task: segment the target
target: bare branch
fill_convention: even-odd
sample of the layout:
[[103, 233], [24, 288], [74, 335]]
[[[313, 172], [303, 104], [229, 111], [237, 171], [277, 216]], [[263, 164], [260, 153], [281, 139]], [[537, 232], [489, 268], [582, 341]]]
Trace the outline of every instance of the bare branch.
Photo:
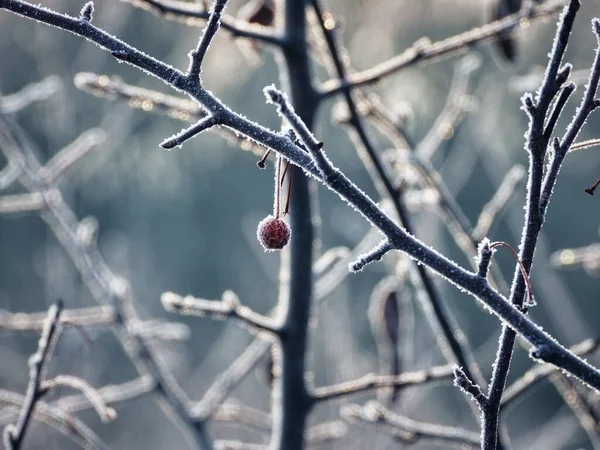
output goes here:
[[[544, 180], [544, 164], [553, 122], [561, 112], [557, 108], [564, 105], [566, 98], [556, 100], [554, 111], [548, 112], [553, 100], [565, 82], [570, 70], [568, 65], [560, 68], [577, 12], [580, 6], [579, 0], [570, 0], [569, 4], [565, 7], [560, 19], [543, 82], [534, 100], [530, 95], [523, 96], [524, 109], [529, 116], [529, 128], [526, 134], [526, 147], [529, 153], [530, 163], [527, 187], [526, 212], [520, 248], [511, 289], [510, 302], [525, 314], [529, 305], [525, 301], [525, 289], [531, 294], [529, 277], [539, 236], [545, 217], [546, 210], [559, 168], [569, 147], [574, 141], [585, 120], [594, 107], [594, 97], [600, 75], [600, 57], [597, 53], [589, 85], [581, 107], [563, 139], [564, 151], [561, 151], [558, 137], [554, 141], [554, 152]], [[513, 329], [503, 326], [489, 389], [488, 394], [488, 402], [482, 416], [482, 448], [492, 450], [496, 449], [498, 437], [498, 426], [502, 395], [505, 387], [517, 333]], [[544, 343], [541, 347], [535, 345], [529, 355], [547, 362], [556, 363], [555, 355], [550, 356]], [[598, 22], [595, 18], [595, 30], [600, 37]], [[550, 115], [550, 128], [546, 129], [548, 113]]]
[[230, 422], [251, 427], [258, 430], [270, 432], [271, 428], [271, 424], [272, 420], [270, 415], [259, 410], [235, 403], [231, 403], [217, 406], [212, 412], [211, 421], [222, 422]]
[[60, 330], [59, 320], [63, 307], [62, 301], [58, 301], [49, 308], [47, 316], [38, 345], [36, 353], [31, 356], [29, 360], [30, 371], [29, 376], [29, 382], [25, 398], [17, 423], [6, 427], [3, 434], [5, 447], [10, 450], [17, 450], [21, 448], [26, 432], [32, 420], [34, 411], [37, 403], [48, 391], [43, 386], [43, 377], [48, 363], [51, 357], [53, 346], [52, 341], [55, 340]]
[[594, 32], [597, 38], [598, 46], [584, 95], [580, 105], [560, 142], [556, 139], [554, 143], [554, 151], [550, 163], [550, 168], [547, 172], [543, 182], [540, 205], [541, 214], [545, 213], [548, 204], [557, 179], [558, 173], [566, 155], [583, 127], [588, 117], [600, 104], [596, 97], [600, 75], [600, 20], [595, 18], [592, 22]]
[[305, 437], [308, 445], [320, 445], [340, 438], [346, 435], [348, 431], [348, 426], [343, 422], [339, 420], [332, 421], [319, 424], [310, 427], [306, 430]]
[[80, 273], [84, 282], [96, 300], [115, 308], [117, 312], [114, 330], [123, 348], [141, 373], [152, 378], [156, 392], [164, 401], [159, 403], [173, 417], [185, 424], [192, 433], [189, 436], [199, 448], [210, 448], [203, 424], [193, 421], [186, 408], [187, 400], [170, 375], [164, 370], [158, 357], [145, 340], [129, 332], [128, 324], [139, 320], [133, 305], [133, 300], [127, 283], [115, 276], [105, 264], [95, 245], [95, 222], [85, 219], [79, 222], [54, 185], [44, 182], [39, 175], [40, 165], [18, 126], [5, 116], [0, 113], [0, 131], [1, 147], [10, 163], [18, 165], [29, 188], [43, 191], [46, 205], [42, 216], [66, 250]]
[[29, 193], [25, 194], [19, 194], [0, 196], [0, 214], [10, 214], [32, 212], [38, 212], [45, 206], [44, 197], [38, 193]]
[[421, 440], [425, 440], [437, 442], [446, 446], [451, 445], [462, 448], [479, 449], [479, 435], [463, 429], [435, 424], [419, 422], [389, 411], [373, 400], [362, 407], [355, 405], [349, 405], [344, 407], [341, 412], [343, 418], [351, 422], [362, 421], [380, 426], [387, 433], [407, 443], [412, 443]]
[[[178, 20], [188, 25], [195, 26], [204, 26], [204, 21], [209, 19], [210, 15], [208, 11], [203, 8], [201, 4], [189, 2], [173, 0], [125, 0], [137, 7], [157, 13], [171, 20]], [[235, 37], [244, 38], [263, 43], [276, 46], [283, 46], [287, 44], [287, 40], [277, 34], [273, 31], [264, 27], [252, 26], [245, 22], [229, 16], [221, 16], [221, 28], [229, 32]]]
[[[351, 201], [352, 205], [389, 237], [395, 248], [401, 249], [482, 301], [503, 320], [520, 333], [534, 346], [544, 345], [545, 351], [538, 354], [544, 358], [551, 357], [549, 351], [562, 357], [553, 358], [553, 362], [587, 383], [600, 389], [600, 373], [586, 362], [576, 357], [551, 338], [479, 277], [465, 270], [425, 245], [394, 223], [374, 202], [347, 179], [338, 170], [334, 176], [326, 184], [342, 197]], [[85, 37], [99, 44], [110, 51], [122, 61], [137, 66], [162, 80], [179, 90], [187, 92], [200, 102], [211, 114], [218, 111], [223, 114], [223, 124], [235, 129], [249, 138], [257, 141], [276, 151], [317, 178], [321, 178], [309, 155], [292, 142], [288, 137], [276, 134], [234, 113], [208, 91], [200, 87], [190, 87], [186, 76], [179, 71], [144, 54], [113, 37], [87, 22], [56, 13], [18, 0], [0, 0], [0, 7], [70, 31]]]
[[376, 261], [380, 261], [386, 253], [392, 250], [393, 248], [390, 242], [386, 239], [378, 244], [379, 245], [367, 253], [359, 256], [359, 258], [350, 264], [349, 267], [352, 272], [356, 272], [360, 271], [368, 264]]
[[29, 84], [24, 87], [18, 92], [0, 97], [0, 110], [5, 114], [13, 114], [23, 109], [36, 102], [43, 101], [47, 99], [59, 91], [62, 87], [62, 81], [56, 76], [50, 76], [38, 82]]
[[231, 365], [226, 370], [221, 373], [205, 393], [201, 401], [189, 405], [190, 414], [195, 420], [202, 421], [207, 420], [224, 400], [255, 367], [259, 362], [263, 360], [265, 354], [271, 347], [272, 343], [265, 340], [260, 337], [256, 337], [255, 339]]
[[123, 100], [128, 106], [150, 112], [162, 112], [175, 119], [186, 121], [197, 121], [207, 115], [198, 104], [192, 100], [176, 96], [165, 94], [161, 92], [128, 84], [116, 76], [112, 77], [85, 72], [75, 74], [74, 83], [76, 87], [95, 96]]
[[468, 92], [471, 75], [480, 67], [481, 63], [480, 59], [472, 53], [463, 58], [456, 64], [448, 96], [446, 100], [446, 104], [427, 134], [415, 148], [414, 152], [422, 161], [430, 161], [441, 145], [443, 141], [448, 139], [454, 132], [455, 127], [462, 121], [465, 111], [472, 107], [473, 100], [469, 97]]
[[[524, 375], [515, 381], [505, 389], [501, 404], [504, 409], [520, 398], [532, 387], [552, 374], [556, 372], [556, 367], [546, 364], [540, 364], [527, 371]], [[592, 339], [588, 339], [570, 348], [573, 353], [580, 356], [584, 356], [597, 350], [600, 341]]]
[[525, 175], [525, 171], [523, 167], [519, 165], [514, 165], [508, 172], [492, 198], [483, 208], [480, 214], [473, 232], [474, 239], [483, 239], [489, 231], [495, 220], [512, 198], [515, 192], [520, 186]]
[[146, 340], [177, 341], [187, 340], [190, 336], [191, 333], [189, 327], [185, 324], [174, 322], [166, 322], [162, 320], [155, 320], [139, 321], [135, 320], [129, 324], [130, 332], [134, 335]]
[[600, 139], [591, 139], [589, 140], [583, 141], [572, 144], [569, 150], [571, 152], [592, 147], [599, 146], [600, 144]]
[[289, 122], [290, 125], [312, 157], [318, 169], [324, 178], [330, 176], [334, 173], [331, 163], [327, 158], [322, 151], [323, 143], [316, 139], [316, 138], [303, 121], [295, 112], [293, 107], [289, 103], [285, 94], [276, 89], [274, 84], [263, 89], [268, 102], [278, 105], [277, 110], [280, 116]]
[[[68, 310], [63, 310], [59, 319], [59, 323], [64, 324], [76, 324], [80, 326], [101, 325], [108, 325], [114, 323], [116, 319], [116, 315], [114, 309], [108, 306], [99, 306], [97, 307], [83, 308]], [[47, 313], [16, 313], [12, 314], [8, 312], [0, 310], [0, 330], [29, 331], [36, 331], [41, 329], [46, 320]]]
[[[35, 420], [45, 423], [55, 428], [84, 448], [103, 450], [109, 450], [109, 447], [89, 428], [82, 422], [63, 410], [38, 400], [34, 413]], [[22, 409], [26, 401], [26, 397], [12, 392], [0, 390], [0, 406], [14, 408]], [[3, 416], [0, 422], [5, 423]], [[11, 420], [15, 417], [9, 416]]]
[[113, 408], [108, 407], [97, 390], [90, 385], [84, 380], [80, 378], [68, 375], [58, 375], [52, 379], [43, 382], [41, 388], [46, 392], [58, 386], [65, 386], [80, 391], [88, 400], [103, 422], [110, 422], [116, 418], [116, 412]]
[[21, 174], [20, 167], [16, 164], [8, 163], [0, 172], [0, 191], [4, 190], [8, 188], [14, 184], [18, 179]]
[[188, 80], [193, 83], [199, 83], [202, 63], [211, 42], [218, 30], [220, 25], [221, 14], [228, 0], [214, 0], [213, 4], [213, 8], [211, 12], [207, 23], [197, 47], [189, 54], [190, 60], [190, 64], [187, 73]]
[[369, 374], [355, 380], [327, 387], [316, 388], [313, 394], [313, 398], [315, 402], [329, 401], [330, 400], [366, 391], [389, 387], [404, 388], [410, 386], [440, 381], [452, 378], [452, 367], [448, 365], [443, 366], [437, 366], [417, 372], [406, 372], [396, 376]]
[[[116, 385], [109, 385], [96, 389], [96, 394], [105, 405], [110, 405], [115, 406], [120, 404], [129, 402], [142, 397], [154, 391], [156, 387], [156, 383], [149, 376], [143, 376], [130, 381]], [[82, 394], [74, 394], [76, 395], [65, 396], [55, 401], [53, 405], [62, 410], [72, 413], [81, 412], [93, 407], [90, 396]]]
[[268, 318], [256, 313], [247, 307], [241, 305], [236, 294], [231, 291], [224, 291], [221, 301], [200, 299], [190, 296], [183, 297], [177, 294], [170, 292], [163, 293], [161, 297], [161, 301], [166, 310], [173, 312], [178, 312], [185, 315], [193, 315], [202, 317], [208, 315], [217, 318], [222, 318], [233, 317], [248, 325], [261, 331], [265, 331], [276, 335], [280, 332], [273, 319]]
[[[116, 76], [99, 75], [85, 72], [80, 72], [74, 78], [74, 84], [80, 89], [96, 96], [125, 102], [129, 107], [147, 112], [164, 114], [173, 119], [188, 122], [197, 122], [206, 117], [207, 113], [197, 102], [177, 96], [170, 95], [154, 90], [143, 88], [125, 83]], [[264, 148], [238, 135], [231, 130], [220, 127], [216, 130], [231, 145], [238, 146], [247, 151], [251, 151], [257, 155], [264, 154]]]
[[482, 411], [487, 406], [488, 400], [486, 396], [478, 385], [473, 382], [465, 373], [460, 367], [454, 366], [453, 370], [454, 376], [454, 385], [458, 387], [472, 398]]
[[[461, 339], [451, 314], [444, 305], [441, 297], [429, 274], [422, 265], [413, 264], [410, 271], [420, 294], [418, 298], [424, 310], [442, 351], [449, 362], [464, 366], [470, 375], [483, 383], [478, 367], [472, 356], [467, 343]], [[391, 200], [396, 214], [407, 233], [413, 236], [414, 232], [411, 219], [402, 200], [403, 189], [396, 185], [387, 171], [368, 134], [359, 114], [359, 109], [349, 86], [342, 90], [350, 116], [348, 124], [354, 132], [359, 145], [357, 150], [378, 190], [382, 196], [388, 196]], [[312, 5], [319, 20], [319, 25], [324, 35], [329, 53], [332, 59], [336, 74], [343, 83], [348, 78], [346, 65], [335, 35], [335, 23], [330, 15], [326, 15], [323, 11], [318, 0], [312, 0]], [[394, 244], [392, 240], [387, 236], [390, 243]]]
[[74, 141], [66, 147], [58, 152], [54, 157], [48, 161], [44, 167], [40, 169], [39, 175], [45, 183], [54, 183], [62, 176], [64, 172], [88, 154], [89, 152], [105, 142], [107, 138], [106, 134], [103, 130], [95, 128], [87, 131], [83, 133]]
[[[419, 40], [411, 47], [399, 55], [370, 69], [351, 75], [345, 83], [337, 80], [331, 80], [323, 84], [321, 91], [322, 95], [326, 97], [339, 93], [345, 88], [363, 86], [377, 82], [384, 78], [405, 68], [420, 62], [460, 53], [477, 43], [497, 38], [501, 34], [513, 29], [519, 25], [524, 15], [520, 12], [502, 19], [437, 42], [432, 43], [427, 39]], [[564, 5], [564, 1], [550, 1], [537, 6], [526, 16], [529, 20], [546, 17], [561, 10]]]
[[269, 448], [268, 446], [260, 444], [255, 444], [247, 443], [239, 441], [231, 440], [219, 440], [214, 442], [214, 446], [215, 450], [268, 450]]
[[205, 131], [218, 124], [218, 119], [213, 115], [205, 117], [192, 126], [169, 138], [163, 141], [160, 146], [165, 149], [170, 150], [176, 147], [181, 147], [184, 142]]

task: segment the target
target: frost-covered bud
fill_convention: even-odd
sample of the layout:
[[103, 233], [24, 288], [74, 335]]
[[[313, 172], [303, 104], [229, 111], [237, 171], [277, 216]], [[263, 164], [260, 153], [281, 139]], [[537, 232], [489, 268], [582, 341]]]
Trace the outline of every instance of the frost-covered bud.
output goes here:
[[259, 223], [257, 230], [257, 238], [266, 251], [280, 250], [288, 243], [291, 235], [291, 230], [288, 224], [283, 220], [279, 218], [275, 218], [273, 215], [269, 215]]

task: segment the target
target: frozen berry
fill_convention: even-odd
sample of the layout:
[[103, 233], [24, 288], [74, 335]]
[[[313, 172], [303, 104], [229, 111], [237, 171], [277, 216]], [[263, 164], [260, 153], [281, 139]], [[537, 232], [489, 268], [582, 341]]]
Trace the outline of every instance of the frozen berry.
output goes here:
[[288, 243], [291, 235], [291, 230], [289, 226], [286, 222], [279, 218], [269, 215], [259, 223], [257, 231], [257, 238], [266, 251], [280, 250]]

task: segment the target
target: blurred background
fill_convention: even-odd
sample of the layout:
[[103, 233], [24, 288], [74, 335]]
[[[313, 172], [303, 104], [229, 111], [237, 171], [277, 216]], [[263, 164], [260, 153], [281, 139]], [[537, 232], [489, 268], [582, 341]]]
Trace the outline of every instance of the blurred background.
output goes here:
[[[87, 129], [101, 127], [109, 138], [62, 177], [59, 188], [79, 219], [93, 215], [99, 221], [99, 248], [112, 272], [128, 280], [141, 318], [175, 320], [190, 327], [189, 339], [157, 342], [168, 368], [189, 397], [197, 400], [254, 338], [234, 322], [176, 316], [164, 311], [159, 298], [165, 290], [215, 300], [228, 288], [237, 293], [244, 304], [264, 314], [276, 304], [280, 254], [264, 252], [256, 239], [256, 224], [272, 211], [273, 173], [256, 169], [257, 155], [214, 132], [205, 133], [169, 153], [157, 145], [186, 125], [169, 116], [148, 112], [117, 99], [98, 98], [75, 87], [73, 80], [80, 71], [118, 77], [125, 83], [173, 94], [167, 86], [131, 67], [117, 62], [110, 54], [76, 36], [0, 10], [0, 94], [8, 95], [52, 75], [58, 87], [54, 95], [14, 115], [45, 162]], [[528, 165], [523, 145], [527, 122], [519, 97], [538, 88], [556, 28], [556, 16], [529, 24], [519, 32], [519, 59], [508, 65], [489, 42], [476, 46], [471, 53], [479, 62], [468, 87], [469, 100], [462, 122], [444, 131], [445, 140], [431, 161], [471, 223], [475, 223], [483, 206], [490, 200], [508, 171], [516, 164]], [[567, 347], [599, 334], [600, 255], [582, 264], [557, 267], [556, 261], [571, 262], [569, 253], [554, 253], [588, 246], [599, 241], [600, 203], [583, 192], [600, 176], [598, 148], [576, 152], [567, 158], [552, 199], [531, 278], [538, 305], [529, 311], [532, 318]], [[401, 52], [423, 36], [435, 41], [483, 24], [490, 17], [488, 2], [471, 0], [328, 0], [326, 6], [340, 23], [353, 69], [364, 70]], [[0, 215], [0, 308], [6, 313], [43, 311], [59, 297], [68, 309], [96, 304], [67, 254], [38, 214]], [[396, 263], [385, 260], [347, 278], [315, 307], [308, 360], [317, 387], [352, 379], [380, 368], [368, 313], [373, 288]], [[205, 85], [236, 111], [274, 130], [281, 126], [273, 106], [265, 104], [262, 87], [280, 81], [275, 57], [266, 48], [248, 58], [242, 45], [221, 30], [206, 57], [203, 74]], [[464, 56], [458, 55], [405, 69], [368, 89], [380, 95], [386, 108], [405, 121], [407, 134], [417, 143], [428, 134], [445, 105], [455, 69]], [[168, 20], [118, 0], [97, 1], [94, 24], [149, 54], [181, 69], [188, 67], [187, 52], [195, 46], [202, 28]], [[566, 449], [593, 448], [574, 416], [549, 383], [542, 383], [504, 414], [515, 448]], [[78, 375], [95, 387], [132, 380], [137, 374], [112, 333], [104, 327], [90, 327], [91, 347], [74, 328], [64, 331], [49, 371]], [[80, 416], [112, 448], [187, 448], [183, 433], [168, 420], [151, 396], [118, 407], [119, 419], [103, 425], [92, 411]], [[405, 390], [396, 410], [412, 418], [479, 430], [463, 394], [446, 382]], [[500, 322], [469, 297], [435, 277], [445, 301], [472, 346], [485, 378], [489, 379], [500, 332]], [[353, 249], [370, 230], [366, 221], [328, 190], [316, 185], [318, 254], [338, 245]], [[330, 119], [337, 100], [331, 99], [321, 107], [315, 131], [334, 163], [362, 189], [377, 199], [377, 193], [344, 129]], [[445, 362], [420, 309], [407, 289], [403, 318], [402, 366], [410, 371]], [[585, 1], [578, 16], [566, 59], [573, 64], [578, 87], [556, 130], [562, 134], [579, 101], [597, 44], [589, 21], [600, 14], [600, 0]], [[3, 330], [0, 334], [0, 388], [23, 393], [27, 384], [27, 358], [36, 350], [38, 334]], [[442, 220], [431, 208], [416, 206], [413, 212], [418, 237], [467, 268], [471, 262], [453, 242]], [[517, 247], [521, 236], [525, 190], [522, 183], [487, 235]], [[246, 378], [229, 399], [269, 412], [268, 362], [263, 362]], [[344, 437], [318, 447], [390, 449], [400, 444], [369, 426], [351, 427]], [[27, 434], [25, 448], [76, 448], [74, 444], [50, 428], [36, 423]], [[231, 424], [211, 424], [211, 436], [266, 444], [269, 434]], [[364, 403], [375, 394], [364, 394], [318, 406], [311, 415], [311, 425], [338, 418], [341, 404]], [[512, 363], [509, 384], [534, 364], [520, 347]], [[60, 0], [50, 0], [42, 5], [76, 16], [83, 4]], [[510, 280], [515, 258], [501, 249], [493, 260]], [[597, 138], [600, 118], [593, 114], [578, 140]], [[246, 3], [241, 0], [231, 0], [226, 12], [232, 16]], [[391, 146], [385, 138], [371, 129], [380, 151]], [[323, 67], [314, 71], [321, 82], [327, 79]], [[417, 441], [415, 448], [444, 448]], [[69, 392], [57, 388], [48, 401]], [[589, 356], [590, 363], [600, 364], [598, 356]]]

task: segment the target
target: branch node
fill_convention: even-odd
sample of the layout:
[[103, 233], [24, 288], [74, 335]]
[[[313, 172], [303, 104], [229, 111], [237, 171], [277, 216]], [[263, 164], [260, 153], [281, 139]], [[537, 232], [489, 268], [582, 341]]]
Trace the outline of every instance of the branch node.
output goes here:
[[570, 63], [566, 63], [558, 72], [556, 78], [556, 84], [557, 88], [561, 88], [563, 85], [568, 79], [570, 75], [572, 70], [572, 66]]
[[557, 153], [560, 151], [561, 145], [560, 139], [558, 137], [554, 137], [552, 145], [554, 151]]
[[190, 81], [195, 84], [200, 82], [200, 76], [203, 60], [214, 37], [220, 26], [221, 15], [227, 1], [228, 0], [215, 0], [213, 6], [209, 19], [197, 47], [189, 53], [190, 61], [190, 65], [188, 69], [187, 76]]
[[41, 388], [47, 391], [58, 386], [64, 386], [78, 391], [85, 396], [100, 418], [102, 422], [107, 423], [116, 419], [117, 415], [116, 411], [107, 405], [100, 394], [99, 391], [90, 385], [84, 380], [75, 376], [65, 375], [59, 375], [54, 378], [43, 383]]
[[541, 361], [545, 362], [549, 362], [547, 359], [548, 355], [552, 353], [547, 347], [546, 345], [542, 344], [538, 344], [538, 345], [534, 347], [530, 350], [529, 354], [532, 359]]
[[337, 172], [322, 151], [323, 143], [316, 138], [297, 114], [289, 103], [285, 95], [273, 85], [269, 85], [263, 90], [268, 102], [276, 105], [278, 114], [288, 122], [297, 136], [298, 136], [312, 157], [320, 173], [324, 179], [334, 176]]
[[524, 94], [521, 100], [523, 105], [522, 109], [531, 117], [535, 115], [537, 108], [536, 104], [531, 93], [527, 93], [525, 94]]
[[122, 50], [119, 50], [111, 51], [112, 56], [116, 58], [118, 61], [123, 62], [129, 62], [130, 60], [130, 52], [127, 50], [120, 49]]
[[460, 389], [474, 400], [480, 409], [483, 410], [487, 406], [488, 400], [487, 396], [483, 392], [480, 387], [467, 376], [463, 370], [463, 369], [458, 366], [453, 366], [454, 380], [454, 385]]
[[491, 259], [494, 253], [494, 249], [490, 246], [491, 244], [489, 238], [484, 238], [480, 243], [478, 247], [478, 254], [477, 258], [478, 266], [478, 276], [482, 278], [486, 278], [491, 263]]

